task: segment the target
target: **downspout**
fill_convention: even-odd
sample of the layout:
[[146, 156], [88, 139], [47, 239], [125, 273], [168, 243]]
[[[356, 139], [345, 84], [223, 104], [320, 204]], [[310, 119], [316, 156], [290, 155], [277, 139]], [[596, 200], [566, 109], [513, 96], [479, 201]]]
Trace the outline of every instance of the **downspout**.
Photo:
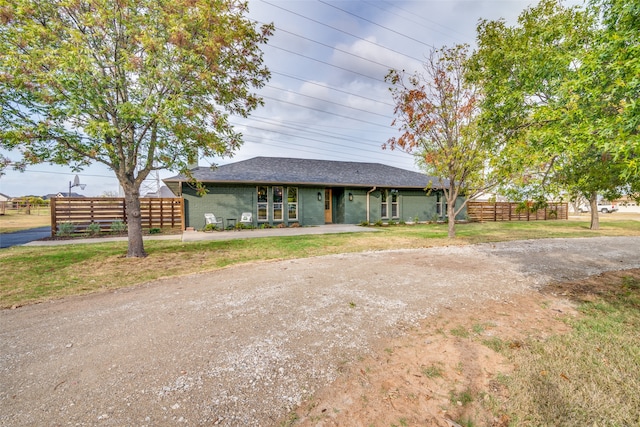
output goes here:
[[377, 186], [374, 186], [373, 188], [366, 193], [366, 218], [368, 225], [370, 222], [370, 194], [377, 189]]

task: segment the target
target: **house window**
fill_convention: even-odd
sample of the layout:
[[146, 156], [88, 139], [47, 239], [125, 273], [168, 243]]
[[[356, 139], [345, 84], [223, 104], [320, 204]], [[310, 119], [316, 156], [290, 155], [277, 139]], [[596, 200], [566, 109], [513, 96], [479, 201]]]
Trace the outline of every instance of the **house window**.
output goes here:
[[274, 221], [283, 221], [283, 187], [279, 186], [275, 186], [277, 187], [273, 187], [273, 217]]
[[268, 221], [268, 188], [265, 186], [258, 186], [257, 189], [257, 221]]
[[391, 214], [392, 218], [397, 218], [399, 217], [398, 206], [398, 194], [397, 190], [391, 190]]
[[388, 197], [387, 190], [385, 189], [381, 191], [381, 218], [388, 218]]
[[443, 194], [439, 192], [436, 195], [436, 213], [439, 217], [443, 217], [447, 215], [447, 204]]
[[298, 189], [295, 187], [289, 187], [287, 191], [287, 196], [288, 216], [288, 220], [298, 220]]

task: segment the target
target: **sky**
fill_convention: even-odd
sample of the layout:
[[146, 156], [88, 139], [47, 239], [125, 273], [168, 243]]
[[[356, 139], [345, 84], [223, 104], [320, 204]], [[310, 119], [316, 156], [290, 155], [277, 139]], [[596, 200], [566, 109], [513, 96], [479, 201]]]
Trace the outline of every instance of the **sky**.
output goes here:
[[[534, 2], [514, 0], [431, 0], [411, 1], [389, 0], [357, 0], [345, 1], [323, 0], [249, 0], [249, 18], [261, 23], [274, 23], [277, 29], [266, 45], [262, 45], [265, 63], [273, 75], [265, 87], [257, 91], [264, 99], [265, 105], [254, 111], [248, 119], [232, 118], [232, 122], [243, 135], [244, 143], [231, 158], [200, 158], [199, 166], [220, 165], [261, 156], [301, 158], [378, 163], [409, 170], [416, 170], [412, 156], [398, 151], [382, 150], [382, 145], [399, 132], [391, 126], [393, 119], [393, 102], [384, 77], [390, 69], [403, 69], [410, 73], [421, 70], [422, 61], [432, 49], [464, 43], [474, 46], [477, 22], [481, 19], [495, 20], [502, 18], [514, 25], [518, 15]], [[114, 174], [105, 165], [95, 164], [76, 174], [69, 166], [31, 165], [23, 173], [8, 169], [0, 179], [0, 192], [9, 196], [42, 195], [68, 191], [76, 175], [85, 188], [73, 187], [72, 192], [88, 196], [119, 193], [119, 186]], [[155, 191], [163, 178], [176, 175], [177, 171], [160, 171], [144, 183], [141, 193]], [[10, 158], [18, 158], [15, 153], [1, 151]]]

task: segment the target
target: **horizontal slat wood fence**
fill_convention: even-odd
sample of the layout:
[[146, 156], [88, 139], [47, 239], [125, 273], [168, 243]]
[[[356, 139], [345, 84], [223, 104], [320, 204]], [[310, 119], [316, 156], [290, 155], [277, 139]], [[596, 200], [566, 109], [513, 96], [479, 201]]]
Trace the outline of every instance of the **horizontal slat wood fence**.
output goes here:
[[527, 209], [519, 210], [520, 204], [512, 202], [495, 202], [467, 201], [467, 216], [470, 221], [486, 222], [505, 221], [559, 220], [564, 220], [568, 219], [568, 203], [557, 203], [549, 202], [546, 208], [540, 209], [536, 211], [531, 211]]
[[[127, 222], [127, 215], [124, 198], [51, 198], [51, 226], [52, 237], [55, 235], [61, 224], [68, 222], [75, 224], [73, 234], [83, 234], [88, 231], [87, 227], [92, 223], [100, 224], [100, 232], [110, 232], [112, 224], [116, 221]], [[182, 198], [140, 198], [142, 229], [160, 228], [164, 230], [179, 231], [184, 230], [184, 203]]]

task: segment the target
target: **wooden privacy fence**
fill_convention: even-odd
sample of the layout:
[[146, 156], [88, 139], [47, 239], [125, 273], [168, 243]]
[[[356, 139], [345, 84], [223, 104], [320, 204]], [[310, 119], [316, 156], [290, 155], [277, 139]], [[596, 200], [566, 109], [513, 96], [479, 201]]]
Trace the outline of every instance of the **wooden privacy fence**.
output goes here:
[[[61, 224], [72, 223], [74, 227], [72, 234], [84, 234], [89, 230], [88, 226], [93, 223], [100, 225], [100, 232], [110, 232], [115, 221], [127, 222], [127, 214], [124, 198], [51, 198], [51, 226], [52, 238], [60, 228]], [[184, 230], [184, 203], [182, 198], [140, 198], [142, 229], [148, 229], [158, 228], [163, 230], [180, 231]]]
[[527, 209], [522, 209], [521, 203], [507, 202], [493, 202], [467, 201], [467, 216], [470, 221], [488, 222], [501, 221], [518, 221], [568, 219], [568, 203], [559, 203], [549, 202], [547, 207], [534, 211]]

